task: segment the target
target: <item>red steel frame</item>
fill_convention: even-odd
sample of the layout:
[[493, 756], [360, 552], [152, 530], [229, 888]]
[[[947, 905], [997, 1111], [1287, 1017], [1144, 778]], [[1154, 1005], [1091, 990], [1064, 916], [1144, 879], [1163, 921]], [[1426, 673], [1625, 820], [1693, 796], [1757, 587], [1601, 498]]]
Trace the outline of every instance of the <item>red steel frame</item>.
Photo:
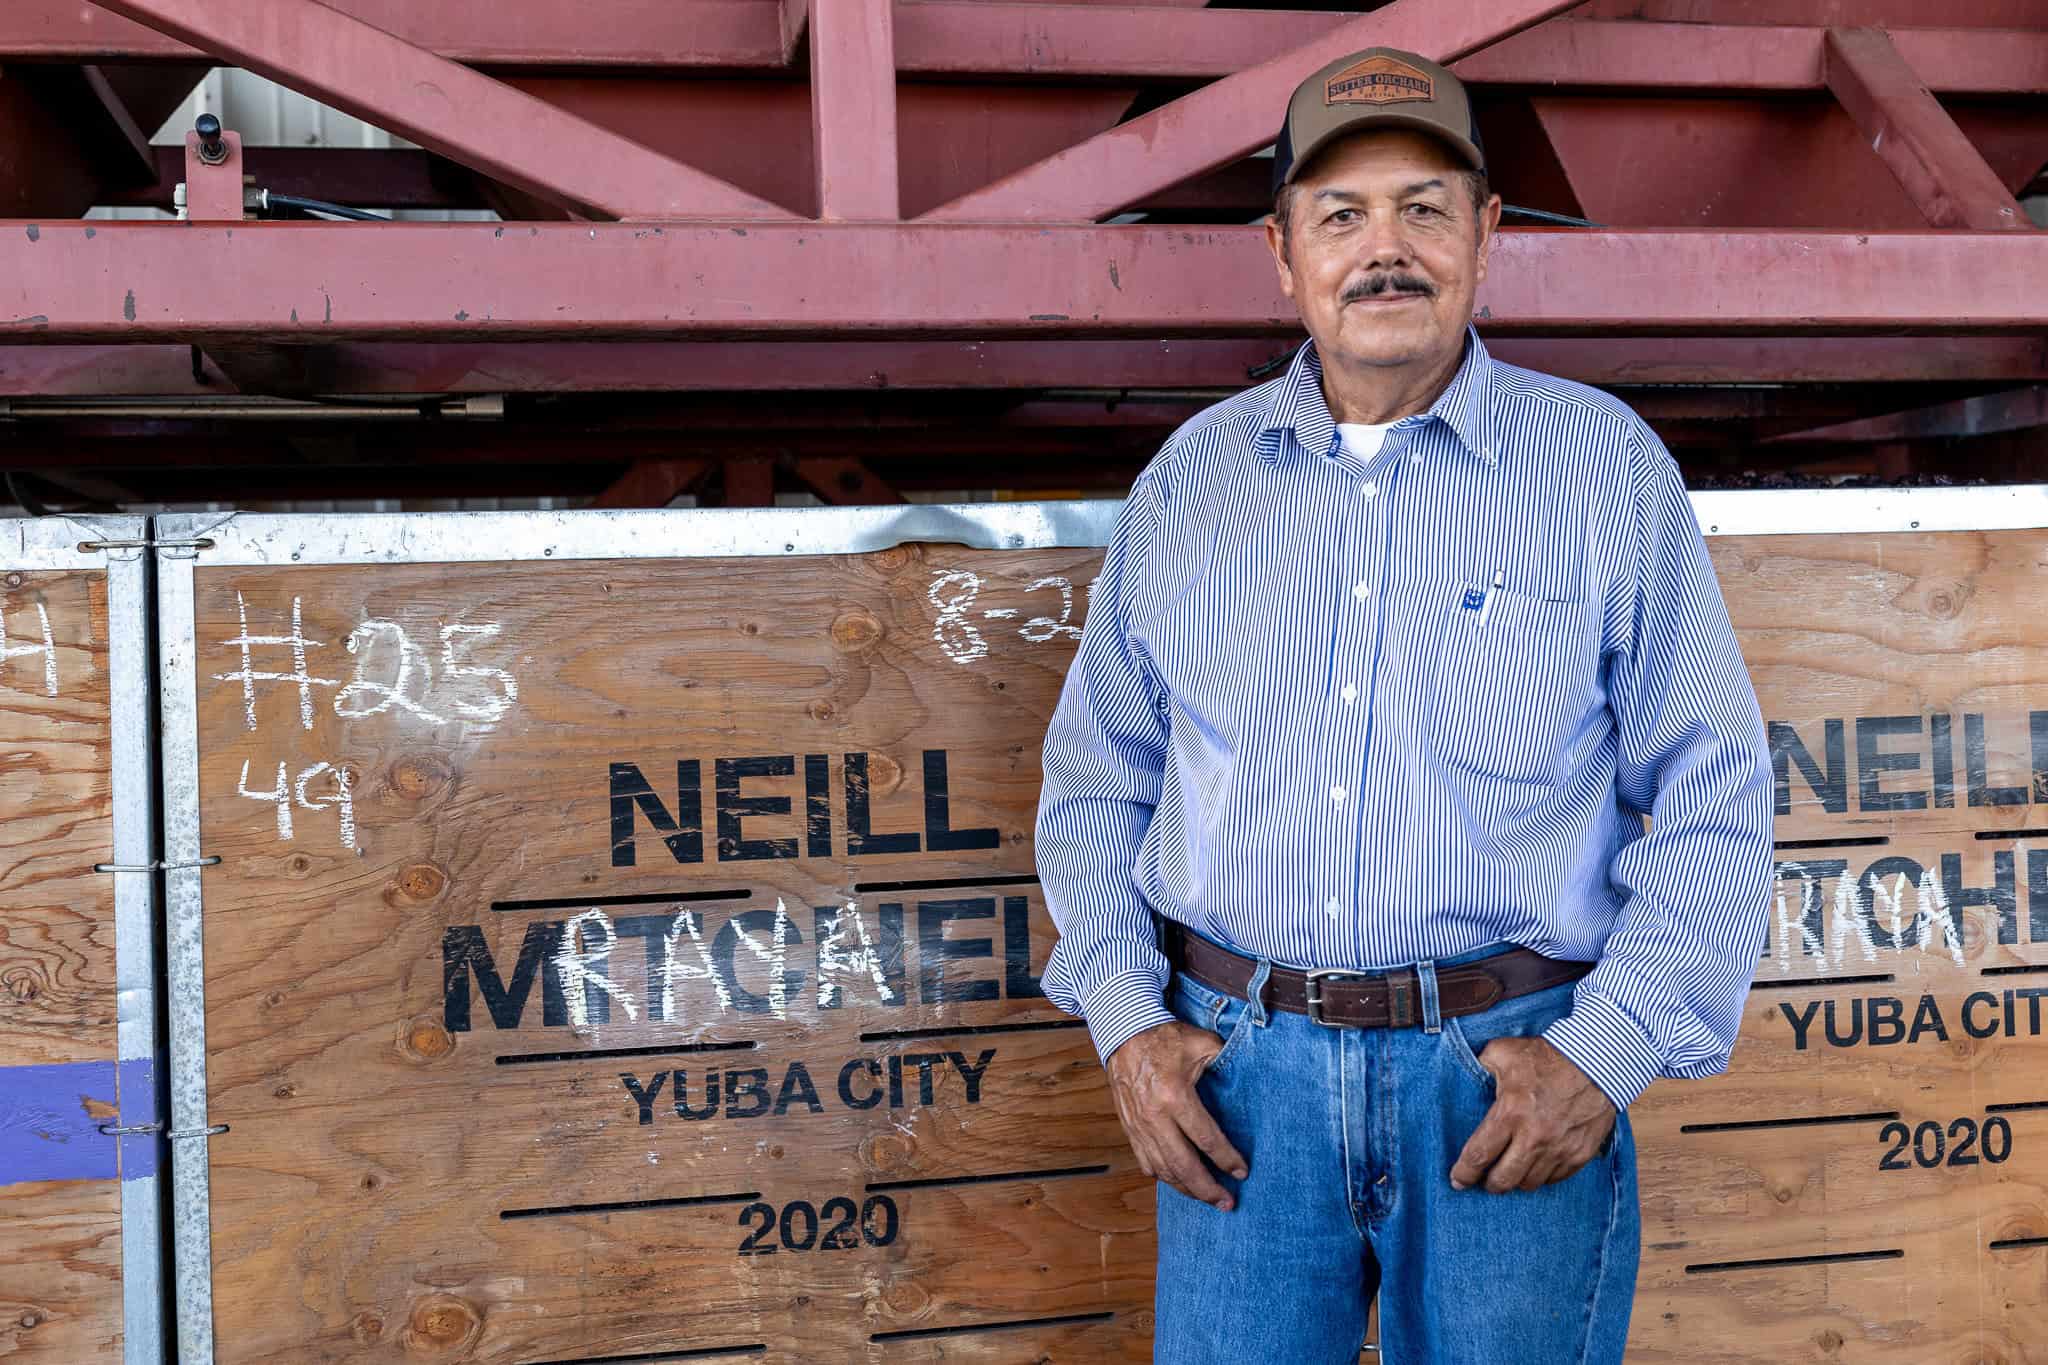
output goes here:
[[[139, 156], [120, 90], [94, 83], [123, 175], [103, 175], [95, 198], [162, 203], [181, 178], [192, 223], [83, 225], [64, 212], [0, 226], [0, 396], [220, 393], [242, 388], [335, 393], [823, 389], [1238, 388], [1298, 330], [1253, 229], [1264, 144], [1292, 85], [1333, 55], [1378, 42], [1452, 61], [1510, 139], [1495, 157], [1559, 207], [1618, 209], [1610, 228], [1509, 230], [1481, 300], [1480, 325], [1514, 358], [1600, 383], [2031, 383], [2048, 377], [2048, 241], [2015, 198], [2048, 157], [2048, 16], [2008, 0], [1399, 0], [1370, 14], [994, 0], [617, 0], [601, 21], [548, 0], [429, 6], [394, 0], [15, 0], [0, 15], [0, 75], [91, 62], [177, 74], [212, 59], [250, 68], [419, 143], [425, 152], [305, 153], [231, 145], [226, 165]], [[1673, 132], [1694, 118], [1759, 140], [1759, 162], [1823, 168], [1787, 219], [1644, 222], [1627, 211], [1639, 179], [1679, 181]], [[282, 190], [336, 183], [422, 205], [489, 203], [517, 221], [494, 224], [257, 223], [244, 220], [244, 172]], [[23, 113], [0, 127], [0, 185], [21, 176], [20, 201], [78, 202], [78, 172], [28, 155], [51, 132]], [[1168, 100], [1076, 139], [1071, 130], [1161, 84]], [[617, 495], [703, 472], [681, 454]], [[979, 138], [993, 146], [978, 182], [962, 152]], [[733, 149], [769, 126], [809, 137]], [[810, 464], [817, 482], [844, 490], [851, 471]], [[1639, 149], [1628, 162], [1588, 152], [1602, 143]], [[759, 497], [758, 468], [731, 477]]]

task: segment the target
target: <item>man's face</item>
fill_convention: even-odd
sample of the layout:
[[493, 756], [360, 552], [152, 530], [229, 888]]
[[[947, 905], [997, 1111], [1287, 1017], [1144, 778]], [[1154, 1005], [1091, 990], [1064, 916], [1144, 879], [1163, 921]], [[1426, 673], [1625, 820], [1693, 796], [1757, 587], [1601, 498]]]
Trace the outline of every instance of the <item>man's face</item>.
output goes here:
[[1459, 354], [1501, 209], [1498, 197], [1476, 209], [1462, 164], [1437, 140], [1405, 130], [1354, 134], [1322, 152], [1295, 182], [1286, 241], [1269, 219], [1268, 232], [1283, 289], [1293, 301], [1326, 364], [1396, 368], [1439, 363]]

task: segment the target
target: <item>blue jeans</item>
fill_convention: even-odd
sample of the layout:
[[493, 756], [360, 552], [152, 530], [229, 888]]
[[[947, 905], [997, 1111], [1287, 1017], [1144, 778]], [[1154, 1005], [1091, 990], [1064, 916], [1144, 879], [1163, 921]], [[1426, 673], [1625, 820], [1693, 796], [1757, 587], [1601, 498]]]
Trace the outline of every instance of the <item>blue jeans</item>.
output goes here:
[[1335, 1029], [1218, 993], [1177, 973], [1167, 1003], [1179, 1019], [1223, 1035], [1226, 1047], [1199, 1081], [1199, 1095], [1249, 1165], [1245, 1181], [1218, 1176], [1238, 1202], [1227, 1214], [1159, 1184], [1155, 1362], [1178, 1365], [1356, 1365], [1372, 1300], [1378, 1295], [1381, 1350], [1387, 1365], [1609, 1365], [1621, 1361], [1634, 1293], [1640, 1235], [1634, 1144], [1625, 1113], [1602, 1151], [1576, 1174], [1533, 1192], [1454, 1191], [1448, 1172], [1494, 1098], [1494, 1082], [1475, 1055], [1496, 1037], [1536, 1035], [1571, 1008], [1571, 982], [1461, 1018], [1438, 1019], [1434, 970], [1500, 952], [1496, 947], [1421, 966], [1424, 1024], [1408, 1029]]

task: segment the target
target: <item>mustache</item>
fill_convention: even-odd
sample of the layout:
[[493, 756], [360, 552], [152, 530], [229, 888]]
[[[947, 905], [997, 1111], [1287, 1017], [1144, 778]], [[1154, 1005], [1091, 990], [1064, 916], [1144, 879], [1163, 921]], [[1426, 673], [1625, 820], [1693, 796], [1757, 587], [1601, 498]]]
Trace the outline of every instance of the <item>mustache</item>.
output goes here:
[[1401, 272], [1376, 272], [1363, 277], [1346, 287], [1341, 297], [1343, 304], [1393, 293], [1418, 295], [1430, 298], [1436, 297], [1438, 290], [1430, 281], [1420, 276]]

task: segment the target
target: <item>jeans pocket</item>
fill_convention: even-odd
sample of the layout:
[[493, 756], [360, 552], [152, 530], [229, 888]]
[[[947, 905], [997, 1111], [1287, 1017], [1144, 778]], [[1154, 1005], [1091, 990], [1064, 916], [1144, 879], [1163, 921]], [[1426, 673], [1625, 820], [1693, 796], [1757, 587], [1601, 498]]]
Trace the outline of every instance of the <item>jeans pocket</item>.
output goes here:
[[1205, 1067], [1204, 1075], [1212, 1076], [1220, 1074], [1241, 1050], [1247, 1033], [1249, 1014], [1246, 1002], [1211, 989], [1182, 975], [1176, 975], [1169, 990], [1168, 1007], [1182, 1021], [1223, 1037], [1223, 1048]]
[[1575, 983], [1567, 982], [1499, 1003], [1480, 1013], [1442, 1020], [1446, 1044], [1462, 1068], [1491, 1091], [1495, 1079], [1478, 1057], [1492, 1041], [1504, 1038], [1535, 1038], [1568, 1014], [1573, 1004]]
[[1444, 1045], [1448, 1048], [1457, 1064], [1491, 1094], [1495, 1085], [1495, 1079], [1492, 1074], [1481, 1062], [1456, 1018], [1445, 1018], [1443, 1022]]

